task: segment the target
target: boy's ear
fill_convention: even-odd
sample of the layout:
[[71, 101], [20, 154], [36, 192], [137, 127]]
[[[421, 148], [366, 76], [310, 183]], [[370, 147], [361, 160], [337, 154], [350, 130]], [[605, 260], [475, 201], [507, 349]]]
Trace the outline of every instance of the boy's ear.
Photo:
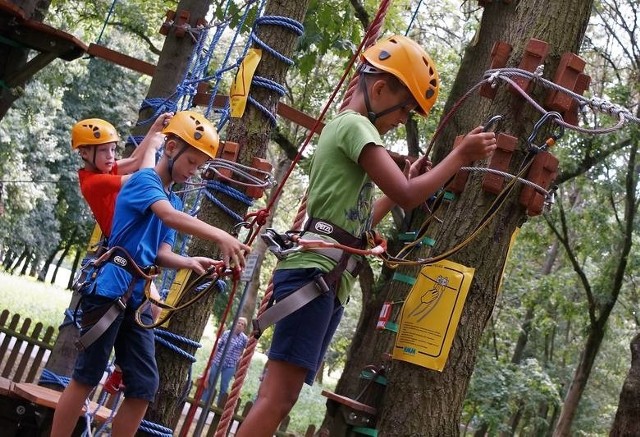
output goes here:
[[384, 80], [380, 79], [374, 81], [371, 87], [371, 92], [372, 96], [377, 96], [381, 94], [383, 89], [387, 86], [387, 84]]
[[165, 142], [164, 147], [165, 154], [168, 154], [168, 156], [171, 156], [176, 148], [177, 144], [177, 141], [173, 138], [167, 138]]
[[79, 154], [82, 159], [88, 159], [88, 147], [84, 146], [79, 148], [78, 149]]

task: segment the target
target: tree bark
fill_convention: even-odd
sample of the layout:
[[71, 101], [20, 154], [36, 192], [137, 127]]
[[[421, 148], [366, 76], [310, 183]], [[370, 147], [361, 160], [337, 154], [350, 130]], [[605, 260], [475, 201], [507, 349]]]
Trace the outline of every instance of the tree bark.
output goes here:
[[[178, 396], [189, 382], [188, 377], [190, 364], [166, 348], [160, 347], [155, 351], [160, 375], [160, 387], [156, 399], [147, 412], [146, 419], [173, 428], [178, 421], [183, 402]], [[230, 122], [227, 131], [227, 139], [242, 145], [237, 162], [250, 166], [253, 157], [264, 157], [272, 128], [270, 121], [254, 106], [249, 104], [242, 118]], [[212, 294], [202, 299], [201, 304], [192, 306], [174, 315], [167, 329], [176, 335], [192, 339], [200, 339], [207, 322], [215, 295]], [[258, 38], [276, 51], [288, 57], [293, 53], [297, 35], [291, 31], [279, 26], [269, 25], [259, 25], [256, 31]], [[264, 15], [288, 17], [301, 23], [308, 7], [308, 0], [298, 1], [272, 0], [266, 3]], [[278, 83], [283, 83], [288, 66], [265, 51], [254, 75], [265, 77]], [[231, 232], [236, 222], [211, 202], [205, 199], [198, 215], [199, 219]], [[251, 96], [274, 115], [280, 97], [272, 90], [258, 88], [251, 90]], [[207, 255], [215, 258], [219, 252], [212, 242], [195, 239], [191, 243], [189, 253], [193, 255]], [[247, 205], [220, 194], [220, 199], [230, 208], [241, 216], [247, 212]], [[195, 348], [188, 346], [184, 348], [188, 353], [195, 354]]]
[[620, 394], [618, 408], [610, 434], [610, 437], [630, 437], [640, 435], [640, 366], [640, 333], [632, 339], [630, 344], [631, 354], [631, 365]]
[[[471, 243], [448, 259], [475, 268], [475, 273], [462, 314], [447, 364], [441, 373], [401, 361], [393, 361], [379, 426], [380, 436], [402, 435], [407, 436], [453, 436], [459, 433], [458, 426], [463, 403], [470, 378], [474, 367], [482, 333], [493, 309], [512, 232], [526, 220], [525, 212], [518, 202], [517, 196], [511, 196], [484, 230]], [[473, 45], [468, 47], [445, 109], [450, 109], [457, 100], [480, 79], [488, 66], [491, 49], [495, 41], [505, 41], [514, 46], [509, 65], [518, 65], [525, 45], [531, 37], [547, 41], [551, 50], [545, 65], [545, 77], [552, 77], [563, 52], [578, 50], [590, 14], [592, 2], [575, 0], [560, 2], [548, 0], [525, 1], [517, 1], [507, 4], [500, 2], [486, 3], [480, 29]], [[524, 104], [516, 116], [512, 103], [514, 97], [501, 86], [494, 101], [484, 100], [476, 96], [470, 98], [450, 123], [444, 127], [434, 150], [434, 162], [440, 161], [449, 150], [456, 135], [467, 132], [485, 120], [490, 115], [503, 114], [507, 117], [502, 130], [523, 139], [526, 138], [540, 115]], [[474, 173], [470, 175], [465, 191], [452, 203], [444, 216], [445, 226], [431, 226], [429, 235], [435, 237], [436, 243], [431, 255], [442, 253], [459, 242], [473, 230], [495, 197], [479, 189], [479, 176]], [[409, 290], [407, 285], [392, 282], [387, 288], [388, 300], [401, 301]], [[511, 173], [515, 173], [525, 154], [522, 141], [512, 160]], [[403, 274], [417, 275], [417, 268], [400, 269]], [[426, 250], [419, 250], [416, 257], [428, 257]], [[533, 95], [541, 100], [541, 92], [537, 89]]]

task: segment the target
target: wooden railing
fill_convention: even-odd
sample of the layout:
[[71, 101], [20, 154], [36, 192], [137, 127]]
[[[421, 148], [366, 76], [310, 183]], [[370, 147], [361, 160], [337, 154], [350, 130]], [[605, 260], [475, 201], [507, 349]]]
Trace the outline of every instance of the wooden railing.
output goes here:
[[[43, 387], [34, 387], [37, 383], [55, 342], [54, 334], [57, 330], [50, 326], [45, 328], [42, 323], [37, 323], [32, 327], [33, 323], [30, 318], [24, 318], [21, 323], [21, 316], [17, 314], [11, 315], [7, 309], [0, 313], [0, 376], [3, 382], [7, 387], [0, 391], [0, 396], [17, 396], [39, 405], [43, 408], [54, 408], [60, 393]], [[213, 436], [222, 411], [216, 406], [211, 406], [208, 411], [207, 424], [203, 430], [202, 436]], [[252, 405], [250, 400], [243, 405], [239, 404], [234, 415], [235, 426], [242, 422]], [[288, 416], [282, 423], [275, 435], [279, 437], [287, 437], [297, 435], [287, 431], [289, 420]], [[98, 386], [92, 396], [92, 401], [97, 401], [102, 390], [102, 386]], [[311, 424], [303, 436], [313, 436], [316, 428]], [[184, 418], [182, 416], [173, 435], [178, 435], [181, 431]], [[95, 417], [96, 422], [103, 422], [109, 415], [107, 409], [107, 413], [102, 412], [101, 417]], [[192, 399], [188, 398], [186, 403], [191, 405]]]

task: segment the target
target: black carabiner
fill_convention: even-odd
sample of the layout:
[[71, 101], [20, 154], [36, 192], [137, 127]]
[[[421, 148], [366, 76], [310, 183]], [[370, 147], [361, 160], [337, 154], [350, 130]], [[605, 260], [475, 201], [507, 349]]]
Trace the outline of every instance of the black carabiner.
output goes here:
[[491, 117], [483, 123], [483, 132], [496, 131], [499, 125], [500, 121], [502, 121], [504, 117], [504, 116], [499, 114]]
[[[535, 124], [530, 135], [527, 140], [527, 145], [530, 150], [534, 148], [539, 150], [543, 149], [533, 144], [540, 130], [548, 120], [563, 120], [561, 114], [555, 111], [549, 111], [542, 115], [542, 116]], [[564, 127], [562, 124], [556, 123], [558, 129], [557, 133], [552, 133], [552, 138], [556, 140], [562, 137], [564, 133]]]

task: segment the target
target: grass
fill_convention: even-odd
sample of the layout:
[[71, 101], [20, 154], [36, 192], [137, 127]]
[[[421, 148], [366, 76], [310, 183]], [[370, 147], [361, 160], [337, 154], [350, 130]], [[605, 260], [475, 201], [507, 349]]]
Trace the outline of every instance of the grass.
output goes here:
[[[62, 286], [39, 282], [34, 278], [22, 276], [13, 276], [0, 271], [0, 311], [6, 309], [13, 314], [19, 314], [23, 317], [29, 317], [35, 322], [41, 322], [46, 326], [58, 327], [64, 318], [64, 312], [70, 303], [71, 293]], [[291, 419], [288, 427], [288, 431], [303, 435], [309, 424], [315, 424], [317, 428], [322, 422], [325, 411], [325, 398], [319, 393], [324, 389], [332, 390], [337, 382], [335, 378], [325, 375], [323, 385], [315, 384], [311, 387], [305, 385], [294, 408], [289, 415]], [[266, 355], [256, 352], [254, 356], [242, 389], [242, 403], [255, 399], [259, 384], [259, 377], [266, 361]], [[206, 327], [200, 342], [203, 346], [196, 353], [197, 360], [192, 369], [193, 380], [203, 373], [215, 339], [215, 326], [210, 322]]]

